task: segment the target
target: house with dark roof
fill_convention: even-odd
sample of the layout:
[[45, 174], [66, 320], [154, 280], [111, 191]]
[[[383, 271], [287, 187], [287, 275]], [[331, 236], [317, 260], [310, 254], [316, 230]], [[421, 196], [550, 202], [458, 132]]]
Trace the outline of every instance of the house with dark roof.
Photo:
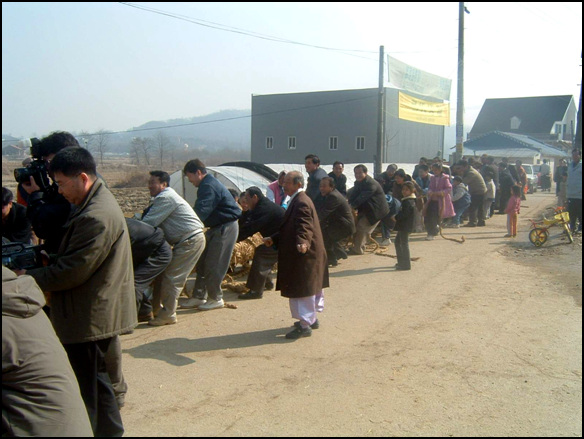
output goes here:
[[484, 154], [494, 157], [496, 161], [506, 157], [512, 163], [520, 159], [524, 164], [541, 164], [545, 158], [553, 165], [559, 159], [572, 157], [569, 153], [526, 135], [497, 131], [493, 131], [464, 142], [464, 152], [465, 156], [481, 156]]
[[511, 98], [486, 99], [484, 104], [467, 138], [471, 140], [494, 131], [527, 136], [548, 143], [559, 141], [565, 141], [572, 142], [576, 128], [576, 106], [573, 96], [565, 95], [561, 96], [551, 96]]

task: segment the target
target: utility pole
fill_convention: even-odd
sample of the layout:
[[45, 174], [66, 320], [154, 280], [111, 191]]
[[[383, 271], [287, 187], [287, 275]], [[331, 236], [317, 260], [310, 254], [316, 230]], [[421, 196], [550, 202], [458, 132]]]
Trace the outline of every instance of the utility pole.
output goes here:
[[456, 127], [456, 144], [455, 161], [460, 160], [464, 153], [463, 145], [464, 127], [464, 92], [463, 88], [464, 80], [464, 15], [465, 11], [464, 2], [459, 2], [459, 21], [458, 70], [457, 93], [457, 104]]
[[384, 61], [384, 46], [380, 46], [379, 65], [379, 79], [378, 102], [377, 143], [376, 154], [374, 158], [374, 176], [381, 175], [382, 169], [384, 138]]

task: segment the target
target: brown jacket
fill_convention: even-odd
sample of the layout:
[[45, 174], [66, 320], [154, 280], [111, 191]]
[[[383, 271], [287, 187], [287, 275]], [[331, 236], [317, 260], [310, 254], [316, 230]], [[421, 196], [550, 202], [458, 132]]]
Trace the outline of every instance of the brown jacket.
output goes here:
[[[279, 232], [271, 237], [278, 248], [278, 269], [276, 289], [281, 291], [282, 297], [299, 298], [313, 296], [329, 285], [329, 279], [327, 259], [317, 212], [311, 199], [303, 192], [299, 192], [292, 200], [287, 209]], [[305, 243], [308, 247], [308, 251], [304, 255], [298, 251], [297, 245]]]

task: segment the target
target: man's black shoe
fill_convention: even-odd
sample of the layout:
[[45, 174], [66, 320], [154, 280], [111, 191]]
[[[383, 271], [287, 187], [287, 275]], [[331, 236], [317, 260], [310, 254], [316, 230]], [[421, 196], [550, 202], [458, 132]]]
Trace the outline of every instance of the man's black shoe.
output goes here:
[[274, 285], [273, 281], [269, 278], [267, 278], [265, 284], [265, 290], [272, 290], [274, 289]]
[[240, 294], [237, 298], [245, 300], [250, 299], [260, 299], [264, 296], [262, 295], [264, 294], [252, 291], [248, 291], [250, 292]]
[[481, 221], [479, 222], [478, 222], [477, 226], [479, 227], [486, 226], [486, 225], [485, 221]]
[[299, 328], [295, 327], [292, 331], [286, 334], [285, 338], [288, 339], [297, 339], [303, 337], [310, 337], [312, 334], [312, 330], [309, 326], [309, 328]]
[[[310, 324], [310, 328], [315, 329], [319, 329], [319, 321], [317, 318], [314, 323], [311, 326]], [[297, 322], [294, 322], [294, 326], [297, 328], [301, 328], [300, 322], [299, 321], [295, 321]]]
[[395, 268], [398, 271], [406, 271], [411, 270], [411, 268], [401, 267], [403, 266], [396, 265]]

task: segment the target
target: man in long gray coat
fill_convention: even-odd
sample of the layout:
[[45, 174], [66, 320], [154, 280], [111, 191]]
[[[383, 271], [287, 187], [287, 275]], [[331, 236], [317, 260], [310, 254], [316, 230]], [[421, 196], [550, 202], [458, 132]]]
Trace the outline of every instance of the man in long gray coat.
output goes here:
[[284, 182], [285, 193], [291, 197], [282, 223], [279, 232], [270, 237], [264, 238], [264, 242], [266, 246], [276, 245], [278, 249], [278, 269], [276, 289], [281, 291], [281, 296], [289, 298], [292, 317], [299, 320], [294, 324], [294, 329], [285, 336], [289, 339], [294, 339], [311, 336], [312, 330], [317, 328], [319, 324], [316, 313], [322, 311], [324, 304], [323, 288], [329, 287], [329, 277], [326, 254], [317, 212], [312, 201], [307, 194], [300, 190], [304, 185], [303, 175], [297, 171], [287, 173]]
[[115, 336], [132, 332], [137, 323], [130, 238], [124, 216], [116, 200], [96, 173], [96, 164], [90, 152], [82, 148], [67, 148], [58, 152], [50, 163], [61, 194], [77, 208], [68, 221], [67, 228], [54, 262], [46, 267], [29, 270], [27, 274], [33, 276], [42, 291], [51, 292], [51, 319], [56, 332], [66, 351], [78, 381], [95, 436], [121, 436], [124, 430], [111, 383], [105, 368], [104, 355]]

